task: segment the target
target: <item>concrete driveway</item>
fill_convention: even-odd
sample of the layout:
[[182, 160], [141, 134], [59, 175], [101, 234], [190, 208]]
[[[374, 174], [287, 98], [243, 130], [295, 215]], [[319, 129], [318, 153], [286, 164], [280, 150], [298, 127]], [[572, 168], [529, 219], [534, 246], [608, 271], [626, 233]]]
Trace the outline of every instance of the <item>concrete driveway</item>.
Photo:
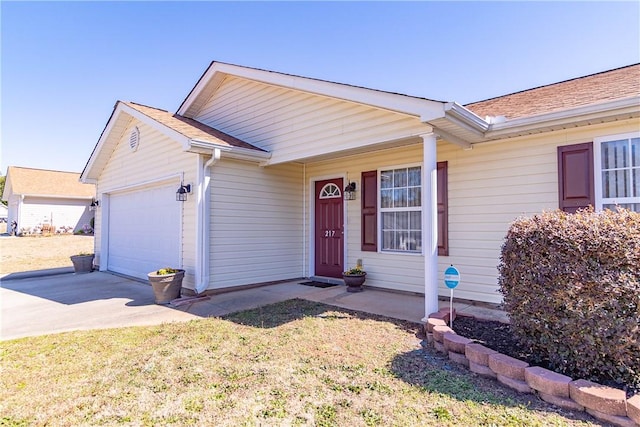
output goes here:
[[1, 321], [0, 336], [3, 340], [58, 332], [128, 326], [157, 324], [165, 322], [190, 320], [198, 317], [179, 309], [154, 304], [153, 292], [150, 285], [106, 273], [94, 272], [87, 274], [63, 274], [2, 281], [0, 292], [1, 308]]

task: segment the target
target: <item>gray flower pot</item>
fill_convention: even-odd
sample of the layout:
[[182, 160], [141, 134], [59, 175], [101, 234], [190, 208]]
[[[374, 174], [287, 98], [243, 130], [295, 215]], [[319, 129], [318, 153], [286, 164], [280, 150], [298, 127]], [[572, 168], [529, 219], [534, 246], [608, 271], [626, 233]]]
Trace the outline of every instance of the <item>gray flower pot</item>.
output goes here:
[[156, 304], [167, 304], [173, 300], [180, 297], [183, 278], [184, 278], [185, 270], [178, 270], [177, 273], [162, 275], [158, 275], [155, 271], [148, 274], [148, 279], [153, 289]]
[[359, 292], [363, 291], [363, 285], [366, 279], [366, 273], [354, 275], [343, 274], [343, 279], [347, 287], [347, 292]]
[[73, 264], [75, 273], [89, 273], [93, 271], [93, 267], [94, 255], [92, 254], [90, 255], [75, 255], [70, 257]]

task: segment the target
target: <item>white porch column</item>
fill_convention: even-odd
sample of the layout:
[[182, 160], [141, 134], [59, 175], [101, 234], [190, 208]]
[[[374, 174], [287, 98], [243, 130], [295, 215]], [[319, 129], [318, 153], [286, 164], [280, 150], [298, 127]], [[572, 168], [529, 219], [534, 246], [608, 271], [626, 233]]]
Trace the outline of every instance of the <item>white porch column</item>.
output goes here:
[[437, 229], [437, 174], [436, 135], [432, 133], [421, 135], [423, 142], [423, 184], [422, 188], [423, 194], [422, 224], [423, 238], [424, 269], [425, 291], [425, 319], [431, 313], [438, 311], [438, 288]]

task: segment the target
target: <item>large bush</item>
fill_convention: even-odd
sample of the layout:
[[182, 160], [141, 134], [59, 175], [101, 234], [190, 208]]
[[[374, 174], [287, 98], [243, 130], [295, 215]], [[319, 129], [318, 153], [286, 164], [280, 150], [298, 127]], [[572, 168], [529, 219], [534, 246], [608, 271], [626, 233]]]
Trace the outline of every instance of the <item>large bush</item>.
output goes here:
[[573, 377], [617, 383], [637, 388], [640, 384], [640, 214], [620, 209], [614, 212], [608, 210], [598, 213], [588, 210], [570, 214], [559, 211], [546, 213], [515, 221], [509, 229], [501, 253], [499, 285], [504, 297], [505, 308], [510, 317], [513, 331], [534, 360], [547, 362], [552, 369]]

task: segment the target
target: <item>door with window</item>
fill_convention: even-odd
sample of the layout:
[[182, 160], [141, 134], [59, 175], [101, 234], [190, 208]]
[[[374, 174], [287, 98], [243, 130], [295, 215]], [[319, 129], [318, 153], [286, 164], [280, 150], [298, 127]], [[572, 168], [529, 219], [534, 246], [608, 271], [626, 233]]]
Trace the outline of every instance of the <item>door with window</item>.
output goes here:
[[341, 277], [344, 270], [343, 260], [344, 256], [344, 232], [342, 187], [344, 182], [341, 178], [318, 181], [315, 184], [315, 276]]

